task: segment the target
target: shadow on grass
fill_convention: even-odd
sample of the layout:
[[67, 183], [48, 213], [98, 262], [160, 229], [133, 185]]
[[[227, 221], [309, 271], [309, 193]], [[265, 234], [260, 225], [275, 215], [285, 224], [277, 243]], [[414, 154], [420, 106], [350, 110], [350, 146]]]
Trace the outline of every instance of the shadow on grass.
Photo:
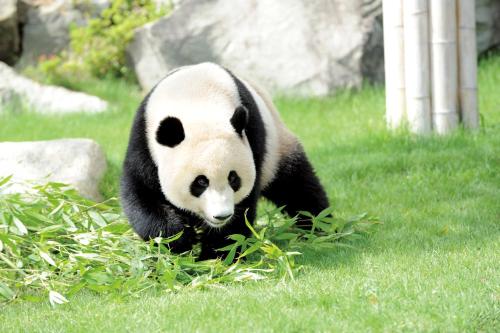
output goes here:
[[353, 264], [362, 253], [381, 255], [390, 251], [405, 255], [414, 253], [447, 252], [458, 252], [467, 249], [479, 249], [485, 244], [496, 241], [500, 234], [500, 227], [497, 222], [500, 216], [500, 190], [496, 184], [500, 184], [500, 156], [496, 141], [500, 141], [500, 137], [488, 129], [487, 133], [474, 134], [458, 132], [448, 137], [438, 137], [418, 138], [403, 134], [382, 133], [359, 138], [356, 142], [317, 147], [311, 154], [317, 165], [324, 164], [317, 170], [329, 191], [331, 202], [341, 214], [367, 211], [371, 215], [377, 215], [384, 224], [375, 228], [375, 232], [353, 242], [355, 249], [323, 250], [306, 250], [300, 264], [319, 268]]
[[342, 243], [346, 244], [350, 247], [340, 246], [329, 249], [316, 249], [311, 247], [305, 248], [301, 251], [303, 255], [297, 259], [297, 263], [307, 268], [312, 268], [322, 270], [329, 270], [333, 267], [352, 266], [360, 258], [359, 254], [367, 251], [371, 251], [372, 242], [371, 238], [376, 229], [384, 226], [382, 225], [377, 225], [372, 227], [372, 231], [368, 234], [364, 234], [357, 239]]

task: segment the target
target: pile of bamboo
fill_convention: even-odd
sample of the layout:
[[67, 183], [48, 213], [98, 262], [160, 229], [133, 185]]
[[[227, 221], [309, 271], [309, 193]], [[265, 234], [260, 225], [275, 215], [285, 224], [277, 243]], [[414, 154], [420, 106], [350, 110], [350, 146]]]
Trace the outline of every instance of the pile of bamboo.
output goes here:
[[461, 121], [466, 128], [476, 129], [479, 125], [477, 105], [477, 73], [475, 19], [475, 0], [383, 0], [384, 39], [386, 95], [386, 116], [389, 127], [397, 128], [407, 123], [410, 130], [418, 134], [426, 134], [434, 131], [440, 134], [445, 134], [456, 128]]

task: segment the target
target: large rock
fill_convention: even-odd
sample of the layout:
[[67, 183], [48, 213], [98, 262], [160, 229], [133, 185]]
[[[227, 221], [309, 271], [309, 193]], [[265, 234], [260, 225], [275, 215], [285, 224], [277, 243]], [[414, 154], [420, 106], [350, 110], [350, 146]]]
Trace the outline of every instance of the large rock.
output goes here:
[[56, 54], [67, 48], [70, 42], [70, 25], [84, 26], [90, 17], [95, 17], [104, 9], [109, 6], [110, 0], [91, 0], [85, 1], [63, 0], [52, 0], [36, 1], [32, 0], [31, 5], [27, 6], [24, 21], [22, 47], [23, 51], [18, 66], [23, 67], [34, 64], [42, 57], [49, 56]]
[[101, 112], [107, 109], [107, 103], [97, 97], [88, 95], [80, 92], [74, 92], [61, 87], [42, 85], [18, 74], [10, 67], [5, 64], [0, 62], [0, 112], [7, 106], [15, 108], [27, 107], [38, 112], [49, 113]]
[[285, 1], [265, 0], [259, 1], [237, 0], [185, 0], [170, 16], [138, 29], [128, 51], [128, 55], [143, 88], [149, 89], [170, 70], [178, 66], [206, 61], [218, 62], [245, 76], [254, 78], [271, 90], [304, 95], [324, 95], [339, 87], [358, 87], [362, 81], [362, 61], [365, 42], [369, 39], [361, 27], [365, 25], [366, 16], [363, 11], [364, 0], [293, 0]]
[[154, 0], [152, 1], [156, 4], [157, 8], [164, 7], [170, 7], [174, 9], [178, 7], [184, 0]]
[[476, 0], [476, 19], [477, 41], [478, 52], [481, 53], [490, 49], [500, 46], [500, 0]]
[[[384, 68], [381, 0], [293, 0], [285, 1], [263, 0], [256, 1], [240, 0], [184, 0], [172, 15], [146, 25], [136, 31], [133, 41], [127, 49], [127, 55], [142, 87], [148, 90], [170, 70], [178, 66], [207, 61], [218, 62], [242, 74], [256, 79], [272, 90], [304, 95], [324, 95], [340, 87], [359, 86], [363, 79], [375, 82], [383, 82]], [[481, 53], [500, 44], [500, 0], [476, 0], [478, 52]]]
[[361, 59], [361, 75], [366, 81], [378, 83], [384, 82], [384, 60], [383, 37], [382, 3], [382, 0], [363, 0], [362, 13], [362, 23], [361, 27], [363, 34], [362, 52]]
[[0, 61], [13, 65], [20, 51], [20, 37], [18, 27], [17, 0], [0, 0]]
[[20, 180], [21, 184], [6, 188], [3, 192], [17, 192], [24, 191], [28, 188], [21, 182], [32, 181], [36, 183], [45, 183], [49, 181], [66, 183], [74, 187], [81, 195], [94, 200], [100, 200], [101, 196], [98, 189], [100, 180], [106, 169], [106, 159], [100, 146], [91, 139], [62, 139], [61, 140], [24, 142], [0, 142], [0, 177], [13, 175], [13, 182]]

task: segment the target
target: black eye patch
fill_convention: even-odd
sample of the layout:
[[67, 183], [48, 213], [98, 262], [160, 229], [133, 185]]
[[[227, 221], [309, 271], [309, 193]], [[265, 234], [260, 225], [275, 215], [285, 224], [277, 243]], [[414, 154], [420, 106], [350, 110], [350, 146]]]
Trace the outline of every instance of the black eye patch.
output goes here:
[[228, 180], [229, 184], [235, 193], [236, 192], [241, 188], [241, 179], [238, 175], [233, 169], [229, 174], [228, 176]]
[[245, 128], [247, 125], [249, 116], [247, 107], [242, 106], [238, 106], [235, 110], [235, 111], [230, 121], [233, 127], [240, 137], [242, 137], [242, 133]]
[[177, 145], [183, 141], [185, 137], [183, 126], [181, 122], [178, 118], [172, 117], [167, 117], [161, 121], [156, 133], [156, 138], [157, 142], [163, 145], [167, 146], [171, 148]]
[[193, 196], [198, 197], [204, 192], [209, 185], [209, 181], [207, 177], [203, 175], [200, 175], [195, 178], [195, 180], [191, 183], [190, 187], [190, 191]]

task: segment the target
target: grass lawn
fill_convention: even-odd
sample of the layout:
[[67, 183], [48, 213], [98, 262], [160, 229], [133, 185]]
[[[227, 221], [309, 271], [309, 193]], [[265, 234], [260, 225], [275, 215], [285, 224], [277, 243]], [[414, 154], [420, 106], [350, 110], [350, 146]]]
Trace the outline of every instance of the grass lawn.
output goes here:
[[[140, 298], [121, 299], [84, 292], [70, 299], [70, 303], [53, 309], [46, 303], [15, 302], [0, 309], [0, 331], [92, 332], [163, 331], [259, 332], [264, 331], [444, 331], [448, 332], [471, 331], [500, 332], [500, 55], [481, 61], [479, 76], [480, 109], [484, 127], [475, 135], [460, 132], [448, 137], [417, 138], [404, 133], [392, 134], [385, 129], [383, 89], [368, 87], [359, 92], [345, 92], [326, 99], [297, 99], [283, 98], [276, 101], [286, 123], [301, 139], [328, 192], [332, 204], [340, 215], [346, 216], [366, 211], [379, 217], [385, 223], [354, 243], [356, 249], [339, 249], [332, 252], [306, 252], [301, 260], [306, 270], [292, 282], [268, 281], [233, 285], [206, 290], [187, 290], [176, 293], [147, 292]], [[88, 137], [97, 140], [106, 151], [109, 169], [102, 183], [102, 190], [106, 197], [117, 195], [118, 179], [133, 115], [141, 97], [137, 87], [113, 81], [107, 82], [75, 83], [75, 87], [98, 95], [112, 102], [112, 111], [99, 115], [44, 116], [32, 114], [5, 114], [0, 116], [0, 141], [40, 140], [68, 137]]]

